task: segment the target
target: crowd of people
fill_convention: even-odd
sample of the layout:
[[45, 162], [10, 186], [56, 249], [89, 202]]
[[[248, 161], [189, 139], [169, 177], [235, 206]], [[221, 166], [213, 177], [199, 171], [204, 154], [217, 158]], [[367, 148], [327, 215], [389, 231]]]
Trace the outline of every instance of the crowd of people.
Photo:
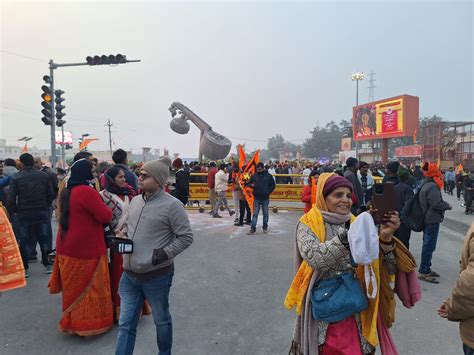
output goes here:
[[[278, 184], [301, 184], [304, 213], [296, 227], [295, 244], [295, 275], [285, 300], [285, 306], [296, 309], [297, 314], [290, 354], [373, 354], [379, 345], [383, 354], [396, 354], [396, 348], [389, 331], [395, 319], [395, 294], [410, 308], [418, 301], [421, 290], [417, 280], [437, 284], [441, 275], [432, 269], [432, 260], [444, 214], [453, 207], [443, 199], [442, 191], [451, 196], [456, 186], [458, 200], [463, 194], [466, 211], [471, 208], [474, 183], [474, 171], [454, 167], [442, 172], [434, 162], [411, 167], [397, 161], [373, 165], [349, 157], [344, 165], [306, 162], [258, 162], [246, 177], [247, 165], [239, 166], [238, 162], [184, 162], [179, 158], [172, 161], [167, 157], [130, 166], [125, 150], [119, 149], [112, 154], [113, 164], [98, 162], [90, 152], [82, 151], [76, 154], [69, 169], [54, 171], [28, 153], [21, 154], [18, 161], [5, 159], [0, 180], [0, 201], [6, 208], [17, 239], [26, 278], [30, 262], [37, 261], [36, 246], [40, 247], [41, 261], [50, 277], [49, 293], [62, 293], [62, 316], [57, 329], [62, 332], [86, 336], [105, 333], [118, 323], [116, 354], [133, 354], [138, 322], [143, 315], [153, 314], [159, 354], [170, 354], [172, 345], [172, 323], [168, 300], [174, 274], [174, 259], [193, 243], [193, 233], [185, 207], [196, 202], [190, 194], [190, 183], [208, 184], [209, 215], [213, 218], [222, 218], [220, 211], [227, 211], [236, 227], [250, 226], [248, 235], [256, 234], [260, 209], [263, 215], [262, 231], [268, 233], [270, 196]], [[474, 231], [472, 226], [466, 237], [462, 256], [461, 273], [452, 295], [440, 307], [438, 312], [441, 317], [460, 322], [465, 354], [474, 354], [474, 294]], [[410, 250], [411, 227], [408, 222], [411, 212], [404, 207], [416, 198], [423, 213], [423, 240], [419, 270]], [[318, 298], [318, 290], [330, 285], [333, 295], [335, 284], [344, 283], [359, 297], [360, 308], [353, 304], [344, 312], [341, 298]], [[392, 185], [395, 197], [391, 208], [375, 223], [378, 206], [374, 205], [377, 181]], [[366, 254], [373, 254], [369, 263], [355, 262], [355, 249], [361, 247], [350, 241], [353, 232], [376, 239], [376, 250], [363, 249]], [[53, 212], [59, 227], [54, 244], [52, 222]], [[232, 192], [233, 210], [226, 197], [229, 186]], [[331, 309], [332, 316], [320, 313], [326, 308]], [[369, 295], [369, 282], [375, 282], [371, 289], [376, 295]], [[397, 286], [391, 287], [395, 277]]]

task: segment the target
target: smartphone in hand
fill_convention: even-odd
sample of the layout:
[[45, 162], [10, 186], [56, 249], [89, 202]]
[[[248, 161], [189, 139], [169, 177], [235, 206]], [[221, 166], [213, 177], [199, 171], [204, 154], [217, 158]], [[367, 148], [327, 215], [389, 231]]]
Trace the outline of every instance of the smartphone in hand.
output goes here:
[[374, 184], [372, 192], [372, 207], [378, 211], [372, 215], [374, 219], [375, 224], [381, 224], [383, 220], [383, 216], [390, 211], [398, 211], [398, 201], [395, 189], [395, 184], [391, 182], [382, 183]]

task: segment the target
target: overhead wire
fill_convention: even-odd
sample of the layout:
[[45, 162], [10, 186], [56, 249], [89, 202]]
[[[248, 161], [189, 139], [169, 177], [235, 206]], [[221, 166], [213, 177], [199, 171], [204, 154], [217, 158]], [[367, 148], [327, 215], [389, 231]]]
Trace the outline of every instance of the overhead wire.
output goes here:
[[32, 60], [39, 61], [44, 63], [48, 63], [48, 61], [38, 58], [25, 55], [18, 53], [5, 50], [0, 50], [0, 53], [3, 53], [20, 57]]

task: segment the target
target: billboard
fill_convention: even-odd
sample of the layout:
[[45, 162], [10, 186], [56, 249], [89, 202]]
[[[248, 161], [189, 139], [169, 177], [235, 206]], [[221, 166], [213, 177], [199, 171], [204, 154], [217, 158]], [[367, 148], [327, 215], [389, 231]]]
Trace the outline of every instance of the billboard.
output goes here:
[[377, 101], [370, 103], [353, 107], [353, 115], [352, 119], [353, 133], [353, 137], [355, 141], [361, 141], [377, 139], [402, 137], [407, 136], [412, 136], [419, 127], [419, 98], [414, 96], [406, 95], [399, 96]]
[[341, 140], [341, 150], [343, 151], [347, 151], [352, 149], [352, 142], [350, 137], [343, 137]]
[[350, 157], [356, 158], [356, 151], [354, 150], [348, 150], [346, 151], [340, 151], [339, 154], [339, 162], [343, 164], [345, 164], [346, 160]]
[[[73, 145], [72, 132], [68, 131], [64, 131], [64, 144], [68, 144]], [[62, 132], [60, 131], [55, 131], [55, 138], [56, 144], [63, 144], [62, 139]]]

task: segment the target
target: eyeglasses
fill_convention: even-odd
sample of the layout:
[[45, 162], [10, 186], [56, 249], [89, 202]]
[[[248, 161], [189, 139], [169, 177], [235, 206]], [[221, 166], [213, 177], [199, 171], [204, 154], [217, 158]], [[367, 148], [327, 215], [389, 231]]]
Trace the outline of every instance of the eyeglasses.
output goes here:
[[140, 173], [138, 176], [139, 179], [144, 180], [150, 177], [151, 176], [145, 173]]

